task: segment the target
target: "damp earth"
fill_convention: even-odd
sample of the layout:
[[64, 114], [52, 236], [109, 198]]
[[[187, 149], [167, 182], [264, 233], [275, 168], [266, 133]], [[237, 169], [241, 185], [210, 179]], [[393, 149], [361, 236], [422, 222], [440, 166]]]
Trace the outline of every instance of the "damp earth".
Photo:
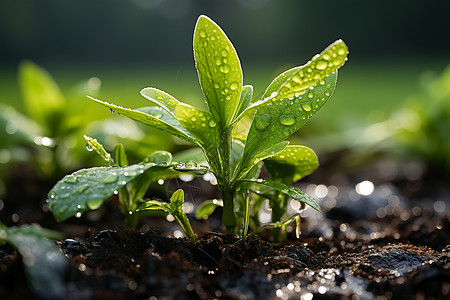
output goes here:
[[[302, 212], [301, 236], [297, 240], [294, 227], [289, 227], [288, 240], [282, 243], [272, 243], [269, 231], [240, 240], [225, 233], [220, 224], [220, 211], [215, 212], [208, 220], [195, 220], [193, 214], [196, 206], [204, 200], [219, 197], [214, 186], [204, 179], [188, 177], [160, 182], [151, 188], [153, 198], [166, 199], [166, 189], [172, 191], [182, 187], [186, 192], [187, 209], [199, 242], [195, 247], [186, 240], [172, 219], [160, 216], [142, 218], [136, 230], [125, 229], [117, 200], [113, 197], [98, 209], [60, 223], [55, 222], [45, 203], [45, 195], [53, 184], [39, 181], [34, 171], [25, 165], [20, 166], [7, 177], [8, 192], [1, 202], [0, 216], [7, 226], [35, 223], [63, 233], [66, 239], [56, 242], [65, 259], [65, 268], [61, 276], [63, 287], [59, 294], [38, 295], [28, 286], [20, 254], [10, 246], [0, 246], [0, 299], [7, 299], [165, 299], [448, 299], [450, 295], [450, 189], [444, 177], [416, 162], [400, 164], [395, 161], [383, 160], [365, 168], [344, 173], [333, 168], [333, 158], [324, 161], [318, 171], [296, 184], [316, 199], [322, 208], [322, 214], [308, 208]], [[260, 216], [261, 221], [267, 220], [271, 209], [265, 205]], [[299, 208], [293, 201], [288, 209], [294, 211]]]

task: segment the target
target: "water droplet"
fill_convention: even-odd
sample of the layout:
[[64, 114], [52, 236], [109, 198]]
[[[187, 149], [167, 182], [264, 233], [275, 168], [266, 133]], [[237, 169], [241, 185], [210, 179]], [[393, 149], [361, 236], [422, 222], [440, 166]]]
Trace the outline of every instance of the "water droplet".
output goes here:
[[227, 57], [228, 55], [228, 51], [224, 49], [221, 51], [221, 55], [224, 57]]
[[50, 199], [54, 199], [56, 194], [54, 193], [56, 192], [50, 192], [48, 195]]
[[94, 150], [93, 149], [90, 145], [91, 144], [86, 144], [86, 150], [90, 152]]
[[87, 200], [87, 206], [90, 208], [88, 209], [94, 210], [98, 209], [103, 203], [103, 199], [101, 198], [93, 198], [95, 199], [91, 199]]
[[208, 125], [213, 128], [214, 127], [216, 126], [216, 122], [215, 121], [211, 119], [210, 121], [209, 119]]
[[264, 114], [260, 116], [257, 116], [254, 121], [256, 128], [260, 131], [262, 131], [268, 128], [272, 121], [273, 117], [271, 114]]
[[220, 85], [216, 82], [214, 82], [213, 86], [214, 84], [214, 88], [219, 89], [220, 87]]
[[111, 173], [109, 174], [108, 174], [100, 180], [102, 181], [102, 182], [106, 184], [115, 183], [117, 181], [118, 177], [117, 175]]
[[303, 110], [308, 112], [311, 111], [312, 107], [310, 102], [303, 102], [302, 101], [301, 106], [303, 109]]
[[81, 186], [75, 190], [75, 193], [81, 193], [87, 190], [89, 187], [88, 185], [83, 185]]
[[152, 116], [159, 119], [160, 118], [163, 116], [161, 113], [157, 112], [152, 115]]
[[194, 115], [192, 118], [191, 116], [191, 121], [194, 122], [196, 122], [197, 119]]
[[65, 194], [61, 194], [59, 197], [62, 199], [66, 199], [70, 197], [70, 194], [66, 193]]
[[217, 66], [219, 66], [223, 63], [222, 62], [220, 58], [216, 58], [216, 61], [215, 62]]
[[75, 216], [76, 218], [80, 218], [82, 215], [82, 213], [81, 212], [77, 212]]
[[330, 93], [329, 92], [325, 92], [325, 94], [328, 98], [330, 95]]
[[282, 114], [284, 115], [280, 115], [278, 119], [281, 124], [285, 126], [290, 126], [295, 124], [296, 120], [296, 119], [295, 115], [291, 114]]
[[207, 35], [205, 30], [201, 29], [199, 32], [199, 34], [201, 38], [205, 38]]
[[320, 60], [316, 62], [316, 68], [319, 70], [323, 70], [327, 68], [328, 64], [325, 60]]
[[340, 55], [344, 55], [345, 53], [345, 49], [344, 48], [340, 48], [338, 51], [339, 56]]
[[111, 108], [109, 108], [110, 113], [113, 114], [116, 112]]
[[77, 181], [78, 181], [76, 177], [70, 175], [68, 176], [64, 179], [65, 184], [66, 183], [73, 184], [77, 183]]
[[313, 92], [309, 92], [311, 93], [308, 93], [307, 97], [311, 99], [312, 98], [314, 97], [314, 93]]
[[118, 195], [119, 191], [118, 193], [118, 190], [114, 190], [114, 193], [113, 191], [114, 195]]
[[219, 68], [219, 71], [226, 74], [229, 73], [230, 69], [230, 66], [226, 64], [223, 64], [225, 65], [221, 65]]
[[235, 90], [238, 89], [239, 85], [237, 82], [232, 82], [230, 86], [231, 90]]
[[65, 206], [61, 207], [59, 210], [58, 208], [58, 213], [61, 214], [62, 214], [67, 211], [67, 206]]
[[192, 160], [189, 160], [189, 161], [185, 163], [185, 167], [188, 168], [196, 168], [197, 166], [196, 162]]

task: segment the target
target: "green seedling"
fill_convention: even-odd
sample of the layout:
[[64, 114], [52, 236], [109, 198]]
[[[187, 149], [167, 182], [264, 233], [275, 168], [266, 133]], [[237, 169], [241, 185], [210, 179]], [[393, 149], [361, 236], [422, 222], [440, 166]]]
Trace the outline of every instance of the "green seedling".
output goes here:
[[[97, 167], [80, 170], [66, 176], [55, 185], [49, 193], [48, 203], [56, 220], [60, 222], [74, 216], [79, 217], [86, 211], [98, 209], [103, 203], [114, 195], [118, 196], [127, 227], [135, 228], [140, 217], [149, 213], [150, 209], [137, 210], [145, 202], [144, 197], [151, 183], [162, 179], [175, 177], [182, 173], [191, 173], [199, 175], [205, 174], [209, 169], [205, 166], [198, 165], [191, 161], [184, 163], [173, 162], [171, 153], [164, 151], [155, 151], [138, 164], [129, 164], [125, 149], [121, 144], [117, 145], [112, 154], [106, 151], [104, 147], [95, 139], [85, 136], [87, 150], [94, 151], [107, 163], [108, 167]], [[173, 214], [188, 238], [195, 243], [195, 238], [186, 216], [177, 210], [168, 211]], [[171, 206], [175, 209], [179, 201], [183, 202], [183, 195], [177, 197], [176, 203]], [[158, 201], [150, 201], [155, 204]]]
[[181, 228], [191, 243], [195, 245], [196, 243], [196, 238], [189, 221], [183, 209], [184, 198], [184, 194], [183, 190], [179, 189], [173, 193], [170, 199], [170, 203], [166, 203], [155, 200], [151, 200], [141, 205], [138, 211], [161, 211], [167, 214], [172, 215], [177, 223]]
[[[348, 50], [343, 40], [336, 41], [306, 64], [291, 69], [281, 74], [273, 80], [260, 99], [254, 102], [252, 85], [243, 85], [243, 76], [240, 61], [233, 45], [219, 26], [206, 16], [200, 16], [195, 27], [193, 42], [195, 65], [208, 110], [202, 110], [182, 102], [165, 92], [151, 87], [142, 90], [140, 94], [158, 106], [141, 109], [130, 109], [96, 99], [91, 99], [125, 116], [142, 123], [170, 133], [201, 148], [212, 172], [216, 176], [223, 203], [223, 211], [222, 220], [228, 233], [246, 235], [249, 223], [250, 207], [247, 186], [253, 184], [263, 185], [287, 195], [320, 211], [319, 207], [313, 199], [298, 189], [281, 183], [276, 183], [257, 179], [258, 171], [263, 160], [274, 156], [283, 151], [289, 143], [286, 139], [295, 132], [313, 116], [326, 102], [334, 91], [337, 78], [337, 70], [345, 63]], [[236, 132], [237, 124], [244, 119], [251, 119], [251, 126], [244, 131]]]
[[66, 261], [63, 255], [56, 245], [48, 239], [62, 240], [63, 236], [60, 233], [45, 229], [37, 225], [25, 225], [18, 227], [14, 226], [8, 227], [0, 222], [0, 244], [8, 243], [16, 249], [22, 257], [23, 264], [29, 285], [35, 294], [40, 298], [63, 298], [65, 295], [64, 270], [66, 265]]

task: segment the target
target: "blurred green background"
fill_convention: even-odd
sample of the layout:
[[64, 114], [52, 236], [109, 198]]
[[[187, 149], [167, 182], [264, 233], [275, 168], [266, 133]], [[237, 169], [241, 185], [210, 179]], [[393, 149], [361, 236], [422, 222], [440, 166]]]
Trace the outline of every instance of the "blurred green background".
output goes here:
[[[206, 14], [221, 26], [234, 44], [242, 61], [245, 83], [254, 85], [256, 95], [260, 95], [275, 76], [293, 66], [302, 65], [336, 39], [342, 38], [350, 48], [349, 62], [342, 68], [335, 93], [330, 102], [299, 133], [324, 135], [339, 132], [385, 120], [411, 96], [420, 92], [420, 83], [432, 74], [440, 74], [449, 63], [450, 53], [450, 39], [448, 33], [450, 26], [450, 1], [345, 1], [323, 0], [319, 1], [267, 0], [96, 0], [61, 1], [53, 0], [0, 0], [0, 103], [10, 104], [23, 113], [24, 108], [17, 78], [18, 63], [24, 59], [29, 59], [48, 71], [64, 92], [80, 82], [93, 77], [99, 78], [102, 84], [97, 98], [132, 107], [144, 106], [150, 104], [138, 93], [143, 87], [152, 86], [168, 92], [183, 101], [198, 105], [203, 103], [192, 56], [192, 36], [195, 23], [200, 14]], [[93, 119], [111, 117], [109, 111], [91, 102], [86, 109]], [[313, 148], [320, 151], [320, 145], [311, 144]]]

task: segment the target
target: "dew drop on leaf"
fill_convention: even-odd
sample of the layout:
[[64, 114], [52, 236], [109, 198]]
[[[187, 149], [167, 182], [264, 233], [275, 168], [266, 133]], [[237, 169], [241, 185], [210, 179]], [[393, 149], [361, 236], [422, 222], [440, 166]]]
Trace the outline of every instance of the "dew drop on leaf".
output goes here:
[[223, 49], [221, 53], [221, 54], [223, 57], [227, 57], [228, 55], [228, 51], [224, 49]]
[[207, 35], [205, 30], [202, 29], [199, 31], [200, 37], [205, 38]]
[[74, 184], [78, 182], [76, 181], [78, 181], [76, 177], [72, 176], [67, 176], [64, 180], [65, 183]]
[[111, 114], [114, 114], [115, 112], [111, 107], [109, 110]]
[[103, 183], [107, 184], [116, 182], [118, 178], [118, 176], [114, 174], [107, 174], [106, 176], [101, 179]]
[[230, 88], [232, 90], [236, 90], [239, 86], [240, 85], [236, 82], [232, 82], [234, 83], [231, 83]]
[[284, 115], [280, 115], [279, 118], [278, 117], [280, 123], [285, 126], [290, 126], [295, 124], [296, 120], [296, 119], [295, 115], [291, 114], [282, 114]]
[[208, 125], [213, 128], [214, 127], [216, 126], [216, 122], [215, 121], [211, 119], [210, 121], [209, 119]]
[[81, 193], [87, 190], [89, 186], [87, 185], [83, 185], [81, 186], [75, 190], [75, 193]]
[[103, 203], [102, 198], [93, 198], [95, 199], [91, 199], [87, 200], [87, 206], [92, 210], [98, 209], [102, 204]]
[[89, 144], [86, 144], [86, 150], [90, 152], [94, 150], [93, 149]]
[[191, 160], [189, 160], [189, 161], [185, 163], [185, 167], [188, 168], [196, 168], [197, 166], [196, 162]]
[[308, 112], [311, 111], [312, 107], [310, 102], [303, 102], [302, 101], [301, 106], [303, 109], [303, 110]]
[[82, 213], [81, 212], [77, 212], [75, 216], [76, 218], [80, 218], [82, 215]]
[[263, 115], [256, 117], [254, 121], [255, 123], [256, 128], [260, 131], [262, 131], [266, 129], [271, 124], [273, 117], [271, 114], [263, 114]]
[[226, 64], [223, 64], [225, 65], [221, 65], [219, 68], [219, 71], [226, 74], [229, 73], [230, 69], [230, 66]]
[[323, 70], [327, 68], [328, 63], [324, 60], [320, 60], [316, 62], [316, 68], [319, 70]]

